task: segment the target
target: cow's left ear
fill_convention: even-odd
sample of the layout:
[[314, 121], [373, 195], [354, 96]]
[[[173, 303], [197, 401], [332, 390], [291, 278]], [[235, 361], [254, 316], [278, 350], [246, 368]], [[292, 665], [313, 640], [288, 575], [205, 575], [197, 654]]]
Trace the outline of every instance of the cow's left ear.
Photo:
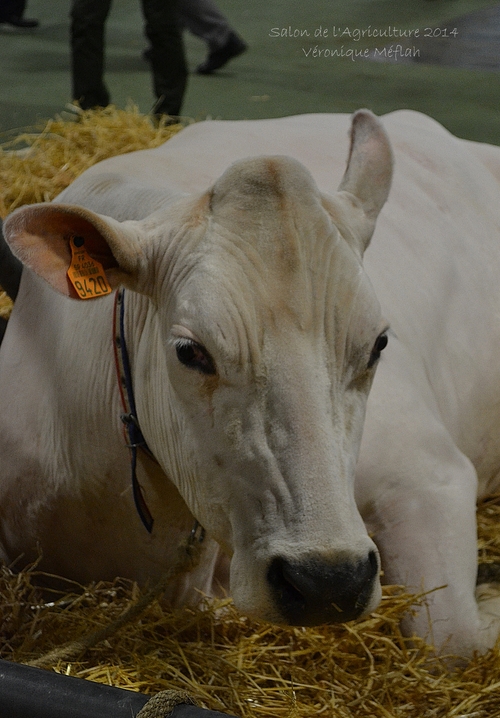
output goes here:
[[350, 150], [346, 170], [337, 193], [331, 198], [333, 202], [324, 202], [343, 235], [355, 250], [362, 256], [370, 241], [378, 215], [388, 196], [391, 184], [393, 171], [393, 155], [389, 139], [379, 119], [367, 109], [356, 111], [352, 117]]
[[55, 290], [69, 297], [78, 298], [77, 293], [67, 275], [72, 257], [70, 241], [78, 237], [78, 244], [82, 241], [87, 253], [101, 264], [112, 290], [121, 284], [137, 289], [143, 263], [139, 230], [135, 221], [119, 222], [111, 218], [102, 216], [81, 207], [52, 203], [25, 206], [13, 212], [4, 223], [3, 229], [5, 237], [15, 255], [28, 267], [48, 282]]

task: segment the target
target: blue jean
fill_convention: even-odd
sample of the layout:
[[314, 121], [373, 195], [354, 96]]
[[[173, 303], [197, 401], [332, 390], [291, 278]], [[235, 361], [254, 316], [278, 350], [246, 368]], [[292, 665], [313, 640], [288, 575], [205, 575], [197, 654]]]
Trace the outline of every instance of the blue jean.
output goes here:
[[5, 21], [13, 17], [22, 17], [25, 9], [26, 4], [26, 0], [0, 0], [0, 22]]
[[[187, 69], [181, 32], [178, 23], [178, 0], [141, 0], [143, 14], [145, 19], [145, 31], [152, 48], [152, 59], [153, 89], [158, 100], [153, 111], [175, 116], [179, 115], [187, 82]], [[112, 0], [73, 0], [71, 14], [72, 86], [74, 99], [78, 101], [83, 109], [109, 105], [110, 96], [104, 81], [104, 56], [105, 26]]]
[[213, 0], [180, 0], [179, 5], [179, 19], [181, 26], [186, 28], [194, 35], [200, 38], [206, 42], [211, 50], [216, 50], [225, 45], [230, 35], [233, 31], [227, 19], [219, 10]]

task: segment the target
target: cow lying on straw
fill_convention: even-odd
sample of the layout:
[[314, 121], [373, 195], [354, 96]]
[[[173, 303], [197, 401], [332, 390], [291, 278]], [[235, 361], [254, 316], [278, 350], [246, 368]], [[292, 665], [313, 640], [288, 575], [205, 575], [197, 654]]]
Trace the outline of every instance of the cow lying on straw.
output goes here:
[[[13, 213], [4, 224], [5, 237], [26, 268], [0, 354], [0, 550], [5, 561], [35, 559], [41, 550], [44, 569], [83, 582], [122, 575], [143, 582], [160, 576], [174, 561], [179, 540], [193, 531], [207, 532], [199, 568], [171, 583], [167, 596], [174, 605], [196, 600], [196, 589], [213, 594], [230, 556], [230, 591], [242, 612], [273, 622], [304, 625], [351, 620], [373, 610], [380, 598], [379, 574], [414, 591], [429, 590], [428, 605], [406, 619], [405, 632], [425, 635], [439, 648], [466, 656], [494, 645], [500, 626], [500, 594], [493, 583], [477, 587], [475, 499], [497, 489], [500, 464], [500, 295], [500, 149], [456, 139], [431, 119], [412, 112], [396, 112], [379, 121], [366, 110], [353, 116], [348, 164], [342, 178], [349, 118], [343, 115], [314, 115], [248, 122], [205, 122], [190, 126], [161, 147], [117, 157], [90, 168], [51, 204], [28, 206]], [[389, 136], [396, 156], [394, 186], [371, 247], [362, 261], [391, 183], [393, 160]]]

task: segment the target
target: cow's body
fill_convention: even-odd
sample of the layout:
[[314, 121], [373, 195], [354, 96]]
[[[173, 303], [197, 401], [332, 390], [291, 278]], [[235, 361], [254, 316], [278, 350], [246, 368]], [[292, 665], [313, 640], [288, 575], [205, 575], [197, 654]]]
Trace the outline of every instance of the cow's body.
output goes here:
[[[302, 580], [280, 565], [280, 578], [269, 579], [275, 554], [312, 556], [319, 545], [329, 555], [375, 561], [370, 541], [352, 504], [352, 488], [342, 489], [330, 504], [330, 466], [336, 475], [348, 475], [357, 453], [357, 428], [343, 458], [338, 458], [339, 426], [361, 425], [363, 409], [357, 398], [338, 411], [322, 405], [332, 376], [315, 357], [322, 353], [301, 342], [309, 324], [317, 326], [314, 307], [309, 314], [293, 309], [292, 289], [305, 307], [309, 298], [296, 278], [291, 282], [284, 275], [303, 259], [294, 258], [295, 245], [284, 245], [277, 257], [261, 243], [261, 259], [233, 240], [227, 246], [236, 264], [228, 263], [224, 289], [234, 299], [234, 307], [210, 305], [219, 290], [205, 255], [201, 261], [207, 278], [196, 299], [202, 320], [213, 320], [223, 336], [229, 325], [255, 329], [256, 336], [223, 337], [249, 355], [241, 364], [254, 367], [254, 387], [267, 383], [275, 388], [257, 397], [258, 406], [273, 404], [261, 444], [245, 441], [245, 432], [261, 432], [251, 399], [239, 379], [207, 377], [201, 409], [158, 364], [164, 342], [172, 341], [161, 329], [166, 316], [141, 285], [137, 292], [126, 291], [126, 334], [132, 355], [136, 400], [141, 427], [163, 470], [145, 457], [140, 457], [139, 479], [156, 525], [150, 537], [135, 512], [130, 485], [130, 454], [124, 446], [120, 402], [112, 348], [113, 295], [86, 303], [64, 299], [31, 272], [25, 272], [18, 300], [0, 353], [0, 515], [4, 559], [36, 558], [39, 542], [46, 569], [83, 581], [125, 575], [141, 581], [159, 575], [174, 560], [178, 540], [188, 534], [196, 516], [232, 554], [232, 580], [242, 609], [275, 621], [283, 618], [249, 587], [262, 561], [267, 566], [267, 579], [284, 592], [281, 572], [294, 591]], [[493, 645], [499, 630], [500, 600], [491, 586], [475, 599], [476, 564], [475, 498], [498, 489], [500, 471], [500, 148], [457, 140], [431, 119], [412, 112], [397, 112], [382, 119], [396, 155], [392, 194], [379, 220], [364, 266], [390, 326], [390, 340], [371, 390], [354, 491], [358, 510], [372, 533], [382, 558], [386, 582], [403, 583], [416, 591], [448, 585], [428, 597], [436, 645], [467, 655]], [[305, 164], [322, 192], [333, 195], [343, 176], [350, 119], [343, 115], [311, 115], [258, 122], [206, 122], [191, 126], [158, 149], [121, 156], [92, 167], [57, 199], [124, 221], [168, 214], [169, 221], [194, 231], [208, 211], [226, 228], [229, 217], [242, 232], [259, 233], [256, 227], [265, 217], [270, 184], [250, 192], [262, 193], [262, 213], [247, 221], [244, 192], [224, 205], [237, 181], [229, 179], [210, 199], [204, 193], [236, 159], [261, 155], [288, 155]], [[359, 330], [369, 344], [385, 327], [365, 279], [358, 279], [351, 257], [308, 259], [310, 289], [324, 322], [346, 323], [344, 338]], [[246, 480], [226, 493], [214, 486], [209, 513], [197, 493], [198, 455], [209, 450], [196, 441], [224, 414], [224, 441], [239, 450]], [[188, 601], [193, 587], [211, 593], [221, 556], [216, 542], [208, 538], [203, 561], [195, 573], [172, 586], [172, 602]], [[181, 292], [177, 315], [189, 312], [190, 294], [182, 294], [197, 263], [166, 248], [153, 277], [149, 271], [141, 281], [171, 281], [172, 267], [187, 263], [173, 284]], [[214, 461], [228, 482], [239, 466], [228, 467], [223, 449], [200, 463]], [[322, 215], [305, 202], [309, 233], [322, 232]], [[294, 165], [278, 171], [300, 179], [287, 186], [291, 197], [302, 198], [300, 174]], [[409, 619], [407, 631], [429, 632], [426, 610]], [[352, 231], [345, 226], [344, 210], [334, 206], [330, 214], [344, 237]], [[244, 253], [252, 273], [248, 282], [237, 274], [238, 253]], [[322, 289], [320, 267], [338, 274], [334, 289]], [[368, 379], [353, 378], [345, 391], [363, 394]], [[235, 409], [224, 409], [224, 392], [235, 391]], [[268, 309], [261, 316], [252, 304], [254, 291]], [[269, 269], [271, 290], [254, 290]], [[388, 184], [382, 168], [372, 173], [372, 183]], [[377, 591], [363, 597], [364, 609], [376, 605]], [[293, 232], [278, 222], [269, 236]], [[276, 190], [277, 211], [290, 213]], [[260, 528], [246, 529], [245, 511]], [[188, 414], [176, 411], [177, 391]], [[302, 472], [307, 484], [297, 483], [292, 471]], [[286, 478], [284, 494], [274, 464]], [[167, 410], [159, 397], [172, 392]], [[260, 483], [261, 464], [270, 485]], [[195, 258], [200, 239], [190, 240]], [[245, 547], [255, 549], [255, 567]], [[273, 333], [273, 348], [266, 344], [267, 333]], [[325, 252], [323, 243], [310, 252]]]

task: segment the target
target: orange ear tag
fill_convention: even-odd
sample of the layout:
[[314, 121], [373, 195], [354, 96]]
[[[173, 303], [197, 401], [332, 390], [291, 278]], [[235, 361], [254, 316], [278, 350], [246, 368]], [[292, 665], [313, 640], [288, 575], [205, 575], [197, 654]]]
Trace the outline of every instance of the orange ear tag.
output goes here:
[[72, 255], [70, 266], [67, 272], [68, 277], [76, 291], [80, 299], [88, 299], [106, 295], [111, 293], [112, 289], [108, 281], [102, 265], [96, 260], [89, 255], [84, 246], [84, 241], [83, 237], [76, 236], [70, 238], [70, 244]]

